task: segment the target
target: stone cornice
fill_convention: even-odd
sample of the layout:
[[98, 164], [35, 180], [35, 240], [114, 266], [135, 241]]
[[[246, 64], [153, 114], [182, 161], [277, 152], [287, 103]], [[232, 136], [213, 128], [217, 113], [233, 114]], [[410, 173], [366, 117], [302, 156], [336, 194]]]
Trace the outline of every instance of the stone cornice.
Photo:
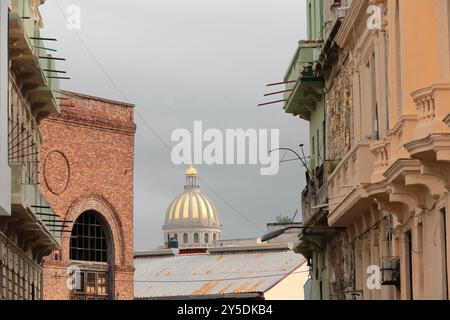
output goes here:
[[80, 117], [63, 115], [58, 116], [52, 116], [42, 121], [47, 122], [62, 123], [69, 124], [82, 127], [86, 127], [98, 130], [106, 131], [130, 135], [134, 135], [136, 130], [136, 125], [130, 127], [119, 125], [113, 123], [109, 123], [98, 121], [88, 120]]
[[[431, 151], [437, 154], [439, 152], [443, 151], [445, 155], [450, 153], [450, 133], [436, 133], [428, 136], [422, 139], [412, 141], [404, 145], [406, 149], [410, 154], [415, 155], [424, 152]], [[442, 157], [446, 159], [439, 159], [438, 155], [436, 155], [438, 161], [440, 160], [449, 161], [446, 156]]]
[[419, 172], [420, 174], [421, 166], [420, 162], [419, 160], [411, 159], [400, 159], [396, 161], [385, 171], [384, 175], [389, 183], [393, 181], [402, 176], [402, 177], [408, 172]]
[[395, 125], [387, 134], [389, 136], [396, 135], [398, 134], [400, 130], [404, 128], [406, 122], [412, 122], [417, 121], [417, 114], [403, 114], [405, 115], [401, 115], [399, 120]]

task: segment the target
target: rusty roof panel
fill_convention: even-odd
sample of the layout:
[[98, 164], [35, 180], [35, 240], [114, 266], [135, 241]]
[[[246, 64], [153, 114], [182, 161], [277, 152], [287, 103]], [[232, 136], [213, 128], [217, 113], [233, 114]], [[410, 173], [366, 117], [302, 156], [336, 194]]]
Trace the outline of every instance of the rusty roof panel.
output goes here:
[[205, 254], [182, 254], [166, 256], [144, 255], [135, 257], [135, 298], [155, 298], [188, 296], [211, 295], [258, 292], [264, 293], [288, 275], [299, 268], [306, 261], [303, 257], [289, 250], [269, 250], [263, 251], [259, 250], [255, 252], [249, 251], [220, 252]]

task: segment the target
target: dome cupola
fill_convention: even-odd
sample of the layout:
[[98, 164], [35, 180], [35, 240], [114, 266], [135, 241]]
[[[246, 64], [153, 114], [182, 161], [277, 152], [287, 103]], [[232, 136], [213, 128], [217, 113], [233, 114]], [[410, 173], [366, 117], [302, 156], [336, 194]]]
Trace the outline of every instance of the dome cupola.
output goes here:
[[163, 227], [165, 243], [167, 247], [171, 239], [178, 241], [178, 247], [184, 248], [210, 247], [215, 240], [219, 240], [221, 228], [215, 206], [207, 197], [200, 192], [198, 180], [198, 172], [194, 167], [190, 166], [185, 173], [186, 182], [184, 188], [184, 192], [174, 199], [170, 204], [166, 212], [165, 223]]

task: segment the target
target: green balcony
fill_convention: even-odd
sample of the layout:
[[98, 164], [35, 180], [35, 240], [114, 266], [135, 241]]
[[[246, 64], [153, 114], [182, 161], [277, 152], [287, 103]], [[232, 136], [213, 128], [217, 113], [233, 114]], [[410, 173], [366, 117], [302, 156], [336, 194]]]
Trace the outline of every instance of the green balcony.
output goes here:
[[315, 76], [313, 69], [315, 61], [319, 58], [323, 42], [321, 41], [300, 41], [298, 47], [290, 64], [284, 80], [287, 81], [295, 81], [286, 85], [286, 90], [293, 90], [285, 94], [286, 103], [284, 109], [286, 113], [289, 113], [309, 121], [311, 117], [311, 113], [315, 111], [317, 103], [323, 100], [323, 80]]
[[36, 181], [37, 173], [35, 168], [28, 167], [23, 163], [10, 163], [12, 173], [11, 186], [11, 199], [12, 209], [11, 222], [16, 225], [13, 227], [21, 234], [28, 234], [28, 238], [44, 247], [41, 250], [50, 252], [59, 248], [61, 241], [61, 232], [64, 224], [60, 217], [54, 212], [40, 191]]
[[59, 101], [59, 79], [53, 78], [59, 74], [51, 72], [55, 70], [55, 62], [45, 46], [41, 38], [39, 23], [40, 17], [38, 7], [33, 8], [30, 0], [12, 0], [11, 9], [9, 16], [9, 54], [12, 68], [16, 77], [15, 81], [19, 83], [22, 89], [22, 95], [29, 97], [31, 107], [38, 120], [51, 114], [56, 114], [60, 112]]

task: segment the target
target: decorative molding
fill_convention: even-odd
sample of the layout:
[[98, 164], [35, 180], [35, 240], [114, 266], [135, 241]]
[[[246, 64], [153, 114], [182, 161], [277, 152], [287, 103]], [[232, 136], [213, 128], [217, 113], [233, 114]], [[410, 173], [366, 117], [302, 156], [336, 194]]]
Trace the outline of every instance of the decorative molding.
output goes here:
[[63, 152], [58, 150], [51, 150], [46, 156], [44, 162], [43, 175], [45, 183], [49, 191], [55, 195], [59, 195], [63, 193], [66, 189], [68, 185], [70, 177], [70, 166], [67, 158]]

